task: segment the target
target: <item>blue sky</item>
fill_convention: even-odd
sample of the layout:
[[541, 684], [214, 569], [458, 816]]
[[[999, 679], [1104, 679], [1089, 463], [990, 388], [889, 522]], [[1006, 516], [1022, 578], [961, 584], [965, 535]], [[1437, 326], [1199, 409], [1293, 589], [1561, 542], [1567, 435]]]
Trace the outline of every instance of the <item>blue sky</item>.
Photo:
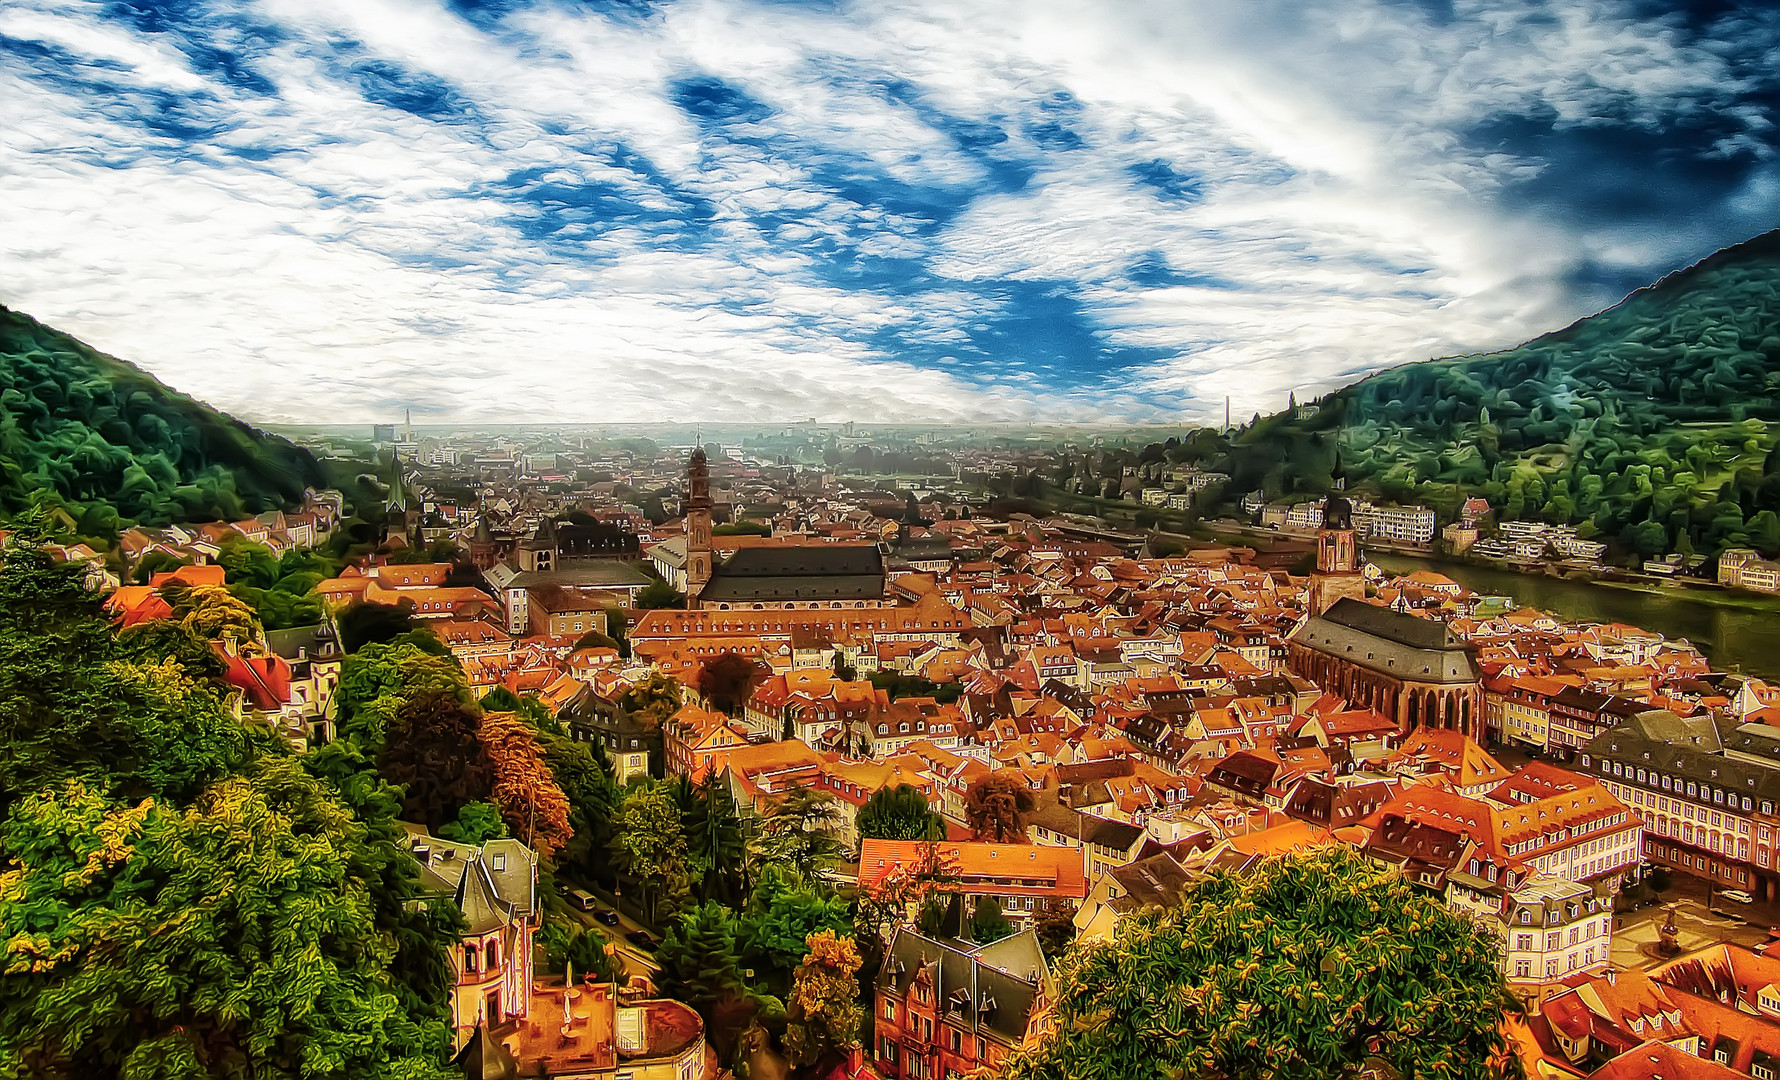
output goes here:
[[1667, 271], [1780, 224], [1775, 112], [1780, 86], [1780, 16], [1766, 5], [1426, 0], [871, 2], [412, 0], [4, 0], [0, 14], [0, 301], [74, 333], [221, 407], [258, 422], [417, 420], [1173, 421], [1275, 409], [1393, 363], [1508, 345], [1598, 309]]

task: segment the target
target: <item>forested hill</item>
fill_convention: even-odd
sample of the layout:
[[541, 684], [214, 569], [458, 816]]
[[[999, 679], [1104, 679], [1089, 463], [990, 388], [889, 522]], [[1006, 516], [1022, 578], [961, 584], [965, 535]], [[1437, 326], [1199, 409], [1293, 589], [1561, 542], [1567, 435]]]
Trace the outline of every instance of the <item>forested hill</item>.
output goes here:
[[164, 385], [143, 371], [0, 305], [0, 516], [9, 516], [28, 504], [35, 491], [47, 492], [78, 517], [82, 534], [102, 536], [129, 522], [156, 525], [177, 521], [235, 520], [256, 512], [299, 504], [306, 486], [321, 486], [322, 474], [313, 456], [285, 440], [256, 430]]
[[1451, 514], [1467, 494], [1486, 495], [1504, 517], [1579, 523], [1629, 550], [1648, 554], [1687, 545], [1702, 551], [1745, 544], [1780, 551], [1780, 452], [1780, 234], [1778, 230], [1725, 250], [1636, 293], [1611, 309], [1507, 351], [1416, 363], [1380, 373], [1328, 396], [1312, 408], [1277, 414], [1189, 456], [1217, 460], [1241, 492], [1262, 489], [1272, 498], [1314, 493], [1327, 487], [1337, 450], [1350, 486], [1367, 493], [1431, 505]]

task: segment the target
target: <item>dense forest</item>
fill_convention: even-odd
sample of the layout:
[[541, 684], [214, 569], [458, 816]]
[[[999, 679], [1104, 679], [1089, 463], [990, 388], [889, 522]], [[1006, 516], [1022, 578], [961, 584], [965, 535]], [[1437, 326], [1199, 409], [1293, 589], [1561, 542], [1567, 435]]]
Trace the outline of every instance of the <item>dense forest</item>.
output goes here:
[[1637, 554], [1753, 545], [1769, 553], [1780, 552], [1780, 461], [1774, 425], [1780, 421], [1780, 230], [1723, 251], [1638, 292], [1606, 311], [1504, 352], [1415, 363], [1380, 373], [1301, 408], [1292, 408], [1227, 434], [1204, 430], [1154, 455], [1232, 474], [1226, 502], [1252, 490], [1285, 499], [1325, 492], [1338, 469], [1358, 493], [1432, 506], [1450, 518], [1467, 495], [1484, 495], [1502, 518], [1572, 523]]
[[60, 503], [76, 517], [80, 534], [102, 537], [129, 523], [159, 525], [174, 521], [234, 520], [272, 508], [291, 508], [300, 502], [306, 486], [326, 486], [321, 469], [311, 455], [280, 438], [256, 430], [167, 387], [136, 367], [100, 352], [25, 315], [0, 306], [0, 516], [14, 515], [36, 498]]

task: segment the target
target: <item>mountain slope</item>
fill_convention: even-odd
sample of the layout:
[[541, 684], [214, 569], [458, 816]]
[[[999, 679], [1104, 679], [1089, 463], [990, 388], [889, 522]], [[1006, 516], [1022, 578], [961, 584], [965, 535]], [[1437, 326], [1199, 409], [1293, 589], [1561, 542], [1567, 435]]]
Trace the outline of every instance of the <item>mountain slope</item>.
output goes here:
[[0, 515], [8, 515], [29, 504], [34, 492], [44, 492], [75, 514], [85, 535], [102, 535], [124, 522], [158, 525], [176, 521], [232, 520], [268, 509], [299, 504], [306, 486], [322, 484], [322, 474], [313, 456], [285, 440], [263, 433], [169, 388], [141, 370], [0, 305]]
[[1261, 488], [1272, 498], [1325, 489], [1337, 454], [1351, 486], [1365, 492], [1453, 511], [1466, 495], [1483, 494], [1508, 518], [1577, 522], [1633, 551], [1648, 554], [1685, 544], [1702, 551], [1749, 544], [1780, 551], [1780, 459], [1772, 426], [1780, 423], [1780, 236], [1780, 229], [1726, 250], [1637, 292], [1613, 308], [1515, 348], [1496, 353], [1423, 362], [1385, 371], [1327, 396], [1310, 416], [1285, 413], [1260, 421], [1217, 450], [1240, 491]]

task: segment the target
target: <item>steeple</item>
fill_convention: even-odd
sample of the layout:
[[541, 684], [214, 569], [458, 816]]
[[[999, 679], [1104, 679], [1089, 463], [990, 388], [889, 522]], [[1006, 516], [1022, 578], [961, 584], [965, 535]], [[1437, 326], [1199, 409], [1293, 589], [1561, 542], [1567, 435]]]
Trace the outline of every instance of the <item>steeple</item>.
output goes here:
[[712, 571], [711, 536], [712, 520], [707, 457], [701, 445], [693, 449], [688, 468], [688, 492], [685, 510], [687, 536], [686, 569], [686, 600], [689, 609], [697, 609], [699, 595], [710, 579]]

